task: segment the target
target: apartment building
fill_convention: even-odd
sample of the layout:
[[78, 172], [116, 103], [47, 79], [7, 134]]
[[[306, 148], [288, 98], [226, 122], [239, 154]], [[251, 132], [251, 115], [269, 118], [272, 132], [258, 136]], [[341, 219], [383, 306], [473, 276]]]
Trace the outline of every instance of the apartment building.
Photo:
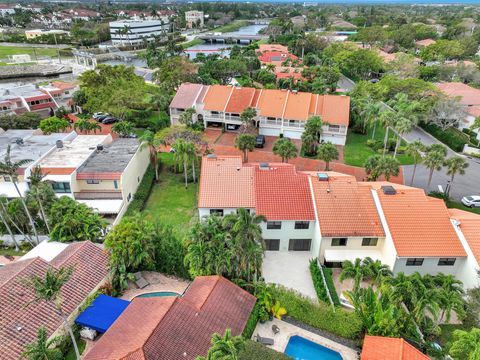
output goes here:
[[160, 20], [121, 20], [108, 23], [110, 26], [110, 33], [113, 46], [114, 45], [137, 45], [142, 44], [144, 40], [153, 41], [155, 36], [164, 36], [169, 31], [170, 27], [169, 19], [165, 17]]
[[41, 36], [46, 35], [65, 35], [69, 36], [71, 34], [67, 31], [55, 29], [53, 30], [37, 29], [33, 29], [31, 30], [25, 30], [25, 33], [26, 39], [34, 39]]
[[430, 274], [441, 273], [454, 275], [464, 282], [466, 288], [480, 285], [475, 273], [479, 268], [480, 250], [479, 215], [448, 210], [442, 200], [429, 197], [420, 189], [387, 182], [358, 182], [353, 176], [332, 172], [298, 172], [293, 165], [281, 163], [263, 164], [243, 164], [240, 156], [219, 156], [211, 155], [203, 158], [198, 206], [200, 217], [217, 214], [222, 216], [234, 212], [239, 208], [246, 208], [253, 212], [266, 216], [267, 221], [261, 225], [269, 257], [277, 253], [283, 261], [300, 252], [304, 253], [305, 269], [308, 269], [308, 259], [315, 258], [328, 267], [340, 267], [343, 261], [369, 257], [388, 265], [393, 272]]
[[203, 11], [191, 10], [192, 11], [187, 11], [185, 12], [185, 16], [186, 24], [187, 28], [203, 28], [204, 24], [204, 13]]
[[205, 127], [213, 126], [218, 127], [224, 127], [227, 131], [238, 129], [242, 123], [240, 117], [241, 113], [247, 108], [254, 108], [257, 112], [255, 122], [260, 134], [270, 136], [278, 136], [282, 135], [289, 138], [300, 139], [307, 121], [311, 116], [321, 116], [324, 122], [322, 140], [339, 145], [345, 145], [349, 120], [350, 100], [349, 96], [323, 95], [285, 90], [244, 88], [231, 86], [213, 85], [209, 86], [205, 85], [185, 83], [180, 86], [169, 107], [172, 124], [178, 124], [179, 117], [185, 110], [192, 108], [197, 112], [193, 120], [203, 122]]

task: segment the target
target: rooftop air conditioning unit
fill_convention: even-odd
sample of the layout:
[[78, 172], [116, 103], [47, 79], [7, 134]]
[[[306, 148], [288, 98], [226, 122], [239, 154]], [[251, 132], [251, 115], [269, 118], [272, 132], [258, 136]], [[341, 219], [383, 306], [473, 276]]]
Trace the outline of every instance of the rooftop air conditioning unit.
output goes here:
[[61, 148], [63, 148], [63, 141], [61, 140], [57, 140], [56, 143], [56, 147], [60, 149]]

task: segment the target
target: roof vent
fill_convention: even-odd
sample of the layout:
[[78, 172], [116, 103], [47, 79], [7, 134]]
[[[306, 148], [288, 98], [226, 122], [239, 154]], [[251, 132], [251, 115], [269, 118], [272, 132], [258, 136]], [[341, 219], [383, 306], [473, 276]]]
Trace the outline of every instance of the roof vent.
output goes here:
[[16, 137], [15, 142], [17, 145], [22, 145], [24, 144], [24, 140], [21, 138], [17, 138]]
[[215, 154], [208, 154], [207, 157], [209, 159], [216, 159], [217, 157], [217, 155]]
[[267, 163], [260, 163], [259, 165], [259, 169], [264, 170], [269, 170], [269, 164]]
[[324, 173], [317, 173], [317, 177], [319, 181], [328, 181], [329, 179], [329, 178], [328, 174]]
[[382, 186], [381, 189], [382, 189], [384, 194], [387, 195], [395, 195], [396, 193], [396, 191], [394, 187], [389, 185], [387, 186]]
[[63, 141], [61, 140], [57, 140], [56, 143], [56, 147], [60, 149], [61, 148], [63, 148]]
[[104, 148], [105, 147], [101, 144], [98, 144], [96, 147], [96, 148], [98, 151], [102, 151]]

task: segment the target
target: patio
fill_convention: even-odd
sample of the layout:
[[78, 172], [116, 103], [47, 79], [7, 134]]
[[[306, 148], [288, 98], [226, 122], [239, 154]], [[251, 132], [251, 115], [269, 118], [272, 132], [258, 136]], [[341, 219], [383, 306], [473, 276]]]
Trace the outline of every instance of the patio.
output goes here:
[[309, 252], [292, 252], [266, 251], [262, 269], [263, 277], [267, 283], [272, 283], [279, 284], [297, 291], [302, 294], [311, 298], [317, 300], [317, 296], [313, 284], [309, 268], [309, 260], [314, 256]]
[[145, 288], [139, 289], [134, 283], [129, 281], [129, 285], [128, 290], [125, 291], [121, 298], [127, 300], [131, 300], [137, 296], [142, 294], [154, 292], [164, 292], [162, 291], [175, 292], [182, 295], [189, 285], [187, 281], [173, 277], [166, 276], [162, 274], [157, 272], [143, 271], [142, 274], [143, 278], [149, 283]]
[[[274, 339], [274, 344], [268, 347], [276, 351], [283, 353], [285, 350], [291, 336], [300, 336], [337, 352], [342, 356], [343, 360], [358, 360], [357, 351], [351, 348], [334, 341], [291, 324], [274, 318], [272, 321], [268, 321], [263, 324], [259, 322], [253, 334], [252, 338], [255, 342], [255, 337], [257, 334], [263, 337]], [[276, 325], [280, 330], [275, 336], [272, 330], [272, 325]]]

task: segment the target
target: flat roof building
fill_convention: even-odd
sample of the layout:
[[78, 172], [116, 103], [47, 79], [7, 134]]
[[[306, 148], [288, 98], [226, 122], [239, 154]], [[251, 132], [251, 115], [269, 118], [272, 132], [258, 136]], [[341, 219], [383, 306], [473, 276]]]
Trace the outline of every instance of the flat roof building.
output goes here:
[[124, 46], [127, 45], [135, 45], [143, 43], [144, 40], [153, 41], [155, 36], [165, 36], [170, 28], [169, 20], [166, 18], [163, 20], [125, 20], [110, 22], [110, 32], [112, 44]]

